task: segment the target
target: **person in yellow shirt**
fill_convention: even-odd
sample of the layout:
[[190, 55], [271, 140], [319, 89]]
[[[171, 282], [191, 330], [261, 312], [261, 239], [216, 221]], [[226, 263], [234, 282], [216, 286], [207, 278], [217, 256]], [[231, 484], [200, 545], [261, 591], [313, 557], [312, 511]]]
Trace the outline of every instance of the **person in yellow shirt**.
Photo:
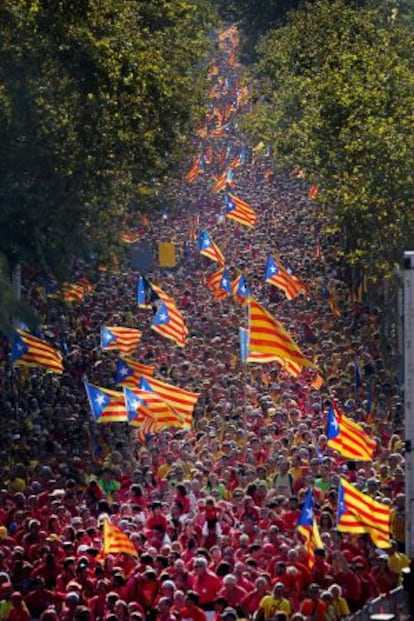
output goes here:
[[397, 574], [398, 578], [398, 585], [402, 585], [402, 570], [410, 566], [410, 559], [403, 553], [398, 551], [398, 545], [396, 541], [393, 541], [390, 548], [386, 550], [388, 557], [388, 564], [389, 568]]
[[342, 590], [340, 585], [333, 583], [328, 589], [329, 593], [333, 596], [332, 605], [335, 611], [336, 615], [336, 619], [339, 620], [350, 615], [350, 610], [348, 604], [346, 600], [342, 595]]
[[260, 602], [256, 616], [256, 621], [270, 621], [275, 613], [278, 611], [284, 612], [288, 615], [290, 615], [292, 611], [290, 601], [284, 597], [284, 584], [278, 581], [274, 586], [271, 594], [264, 596]]

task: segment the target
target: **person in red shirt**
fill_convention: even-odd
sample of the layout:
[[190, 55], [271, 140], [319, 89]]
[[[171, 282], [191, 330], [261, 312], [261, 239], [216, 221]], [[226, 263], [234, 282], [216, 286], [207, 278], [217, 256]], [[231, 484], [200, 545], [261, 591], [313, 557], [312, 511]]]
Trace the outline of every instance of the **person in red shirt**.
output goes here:
[[282, 519], [285, 532], [292, 533], [294, 532], [301, 514], [301, 511], [298, 506], [298, 500], [297, 496], [290, 496], [288, 504], [287, 509], [284, 514]]
[[9, 613], [8, 618], [9, 621], [30, 621], [31, 617], [28, 609], [24, 601], [21, 593], [17, 591], [12, 593], [11, 598], [12, 607]]
[[396, 573], [389, 568], [388, 563], [388, 558], [386, 554], [382, 554], [378, 559], [376, 566], [372, 569], [370, 573], [377, 585], [380, 593], [389, 593], [389, 591], [396, 587], [398, 583], [398, 578]]
[[234, 607], [247, 595], [247, 591], [243, 588], [237, 584], [237, 577], [233, 574], [227, 574], [223, 579], [223, 586], [219, 592], [219, 596], [225, 598], [230, 606]]
[[98, 621], [103, 619], [106, 606], [106, 596], [109, 589], [107, 581], [104, 579], [99, 579], [96, 585], [96, 594], [88, 600], [88, 607], [91, 613], [92, 617], [92, 621]]
[[[181, 608], [180, 613], [181, 621], [208, 621], [205, 613], [199, 605], [199, 598], [197, 594], [193, 591], [188, 591], [185, 598], [185, 607]], [[214, 614], [214, 606], [213, 608], [213, 616]]]
[[314, 621], [326, 621], [325, 617], [326, 609], [326, 605], [320, 598], [320, 588], [318, 584], [312, 583], [309, 587], [308, 591], [308, 595], [302, 602], [300, 606], [300, 611], [305, 617]]
[[145, 525], [147, 529], [152, 530], [156, 529], [161, 531], [165, 534], [168, 525], [166, 517], [162, 513], [162, 505], [160, 501], [155, 501], [150, 504], [151, 514], [147, 520]]
[[243, 615], [250, 619], [257, 610], [260, 602], [265, 595], [269, 594], [270, 590], [268, 580], [263, 576], [259, 576], [255, 581], [254, 588], [247, 593], [242, 599], [240, 603], [240, 606], [244, 612]]
[[207, 569], [207, 558], [198, 556], [194, 559], [194, 591], [198, 596], [199, 600], [199, 604], [202, 609], [206, 613], [207, 621], [211, 621], [214, 615], [214, 602], [217, 597], [222, 585], [220, 578], [213, 572]]

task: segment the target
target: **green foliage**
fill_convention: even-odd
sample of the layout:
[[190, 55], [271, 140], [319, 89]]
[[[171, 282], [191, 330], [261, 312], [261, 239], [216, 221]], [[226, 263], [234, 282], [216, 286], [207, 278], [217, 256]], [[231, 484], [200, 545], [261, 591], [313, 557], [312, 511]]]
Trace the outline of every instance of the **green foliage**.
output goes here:
[[384, 6], [377, 9], [348, 7], [344, 2], [321, 0], [290, 15], [287, 24], [266, 36], [259, 47], [261, 58], [256, 68], [257, 89], [263, 96], [258, 103], [249, 130], [272, 144], [277, 163], [285, 169], [300, 168], [308, 179], [321, 185], [320, 201], [329, 206], [332, 230], [343, 233], [349, 261], [369, 266], [371, 272], [382, 273], [392, 271], [393, 266], [401, 260], [404, 247], [414, 239], [414, 212], [412, 208], [414, 78], [412, 63], [413, 40], [410, 34], [384, 15]]
[[214, 15], [208, 0], [3, 0], [0, 7], [0, 251], [12, 266], [19, 262], [27, 262], [49, 272], [63, 273], [70, 257], [92, 249], [109, 254], [116, 243], [118, 223], [124, 212], [139, 200], [141, 186], [150, 186], [173, 166], [188, 136], [194, 117], [198, 115], [203, 84], [200, 71], [208, 42], [206, 34], [212, 27]]

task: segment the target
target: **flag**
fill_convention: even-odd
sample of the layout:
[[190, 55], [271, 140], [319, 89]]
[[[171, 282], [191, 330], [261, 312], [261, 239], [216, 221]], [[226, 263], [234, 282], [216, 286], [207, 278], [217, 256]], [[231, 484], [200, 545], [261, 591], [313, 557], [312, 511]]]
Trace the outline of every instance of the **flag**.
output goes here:
[[280, 357], [274, 354], [269, 354], [257, 352], [252, 352], [249, 347], [249, 331], [243, 328], [239, 328], [240, 352], [241, 361], [250, 363], [263, 364], [273, 362], [277, 362], [289, 372], [295, 376], [299, 375], [303, 367], [298, 367], [293, 364], [281, 359]]
[[286, 265], [286, 270], [287, 272], [296, 284], [300, 287], [302, 291], [305, 295], [307, 299], [310, 299], [311, 295], [309, 286], [296, 274], [290, 265]]
[[264, 150], [265, 149], [265, 145], [263, 141], [261, 141], [255, 145], [252, 150], [253, 152], [254, 153], [258, 153]]
[[183, 317], [173, 301], [169, 299], [161, 302], [158, 308], [151, 324], [151, 328], [159, 334], [174, 341], [179, 347], [184, 347], [187, 335], [188, 335], [188, 330], [184, 323]]
[[94, 290], [94, 287], [85, 276], [81, 276], [76, 282], [82, 286], [85, 294], [90, 293]]
[[308, 198], [311, 199], [311, 200], [316, 198], [316, 197], [319, 193], [319, 188], [317, 184], [312, 184], [309, 189], [308, 194]]
[[83, 284], [79, 283], [63, 283], [60, 291], [62, 299], [67, 303], [72, 303], [76, 302], [78, 303], [82, 302], [85, 294], [85, 290]]
[[247, 304], [248, 299], [251, 294], [251, 290], [247, 283], [245, 276], [243, 274], [239, 274], [233, 282], [231, 286], [233, 295], [236, 301], [238, 301], [241, 306]]
[[46, 297], [51, 297], [58, 298], [59, 296], [59, 286], [57, 282], [53, 280], [49, 279], [45, 282], [44, 288]]
[[207, 286], [217, 300], [220, 300], [225, 298], [232, 294], [231, 284], [228, 271], [226, 268], [222, 267], [210, 276], [207, 282]]
[[293, 375], [301, 372], [303, 367], [307, 367], [317, 369], [317, 367], [305, 357], [299, 347], [291, 338], [287, 332], [278, 321], [271, 316], [263, 307], [252, 298], [250, 298], [249, 305], [249, 343], [250, 351], [270, 355], [274, 355], [281, 359], [286, 366], [286, 369]]
[[284, 292], [289, 301], [299, 295], [303, 291], [303, 287], [295, 281], [289, 273], [283, 267], [279, 261], [279, 263], [270, 255], [267, 261], [264, 278], [266, 283], [276, 286]]
[[225, 262], [224, 257], [221, 251], [215, 243], [211, 239], [209, 235], [206, 231], [200, 231], [199, 236], [198, 242], [200, 254], [209, 258], [216, 262], [220, 265], [224, 265]]
[[123, 422], [128, 422], [128, 417], [127, 412], [125, 407], [124, 396], [122, 392], [120, 392], [96, 386], [85, 381], [84, 384], [88, 398], [92, 414], [96, 422], [100, 423]]
[[160, 396], [153, 391], [150, 385], [146, 381], [143, 377], [140, 382], [139, 388], [132, 389], [125, 387], [124, 392], [125, 406], [127, 411], [129, 424], [133, 426], [140, 426], [143, 416], [152, 418], [155, 423], [153, 430], [159, 430], [169, 427], [183, 427], [184, 423], [183, 417], [169, 406]]
[[202, 171], [200, 167], [200, 158], [196, 157], [193, 161], [192, 165], [185, 177], [185, 180], [189, 183], [193, 183], [198, 176], [201, 172]]
[[257, 215], [250, 205], [234, 195], [227, 192], [225, 199], [226, 203], [226, 217], [234, 220], [246, 226], [253, 227], [256, 225], [257, 219]]
[[341, 317], [341, 312], [338, 306], [335, 298], [328, 288], [326, 284], [322, 283], [320, 293], [322, 298], [327, 302], [330, 309], [332, 313], [335, 317]]
[[231, 187], [233, 184], [232, 180], [228, 181], [228, 171], [227, 169], [219, 176], [215, 176], [215, 183], [212, 189], [213, 192], [218, 193], [224, 189], [225, 189], [228, 183]]
[[390, 521], [390, 507], [374, 499], [360, 491], [345, 479], [341, 479], [338, 494], [337, 530], [341, 532], [360, 533], [368, 533], [376, 547], [383, 548], [389, 548], [391, 544]]
[[119, 528], [110, 522], [106, 517], [103, 522], [103, 555], [116, 554], [128, 554], [135, 557], [138, 557], [138, 552], [133, 543], [126, 534], [122, 532]]
[[337, 451], [345, 458], [357, 461], [373, 461], [373, 457], [376, 446], [376, 442], [368, 435], [360, 425], [346, 416], [332, 403], [329, 409], [327, 430], [328, 446]]
[[305, 546], [308, 556], [308, 564], [311, 569], [313, 567], [315, 560], [315, 550], [324, 548], [320, 535], [316, 519], [315, 518], [312, 492], [309, 488], [306, 493], [302, 511], [298, 521], [298, 532], [305, 538]]
[[190, 428], [192, 423], [193, 409], [200, 395], [199, 393], [195, 393], [179, 388], [175, 386], [151, 377], [152, 378], [145, 378], [145, 386], [150, 388], [155, 392], [172, 408], [178, 413], [182, 415], [185, 428]]
[[316, 390], [320, 390], [324, 383], [324, 380], [321, 375], [317, 374], [313, 379], [311, 383], [311, 387]]
[[116, 385], [135, 387], [137, 386], [141, 376], [145, 377], [154, 375], [155, 370], [154, 366], [145, 364], [137, 361], [129, 357], [125, 356], [126, 357], [120, 357], [117, 362], [117, 366]]
[[156, 285], [151, 283], [143, 276], [139, 276], [137, 287], [137, 299], [138, 307], [144, 309], [151, 309], [159, 299], [165, 300], [170, 299], [168, 295], [164, 293], [162, 289]]
[[133, 244], [137, 243], [140, 239], [140, 235], [138, 232], [125, 229], [125, 230], [121, 231], [120, 236], [120, 241], [126, 244]]
[[62, 354], [46, 342], [27, 332], [18, 329], [14, 334], [13, 339], [11, 353], [11, 361], [14, 365], [43, 368], [48, 371], [58, 374], [63, 374]]
[[101, 348], [104, 350], [117, 350], [123, 354], [134, 352], [137, 348], [142, 335], [141, 330], [124, 327], [106, 326], [101, 329]]

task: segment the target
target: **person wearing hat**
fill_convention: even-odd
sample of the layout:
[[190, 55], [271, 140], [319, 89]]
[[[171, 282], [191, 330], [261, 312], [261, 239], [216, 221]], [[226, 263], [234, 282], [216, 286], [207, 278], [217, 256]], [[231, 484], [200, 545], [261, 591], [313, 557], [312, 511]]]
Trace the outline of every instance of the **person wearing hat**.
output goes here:
[[270, 621], [275, 613], [275, 612], [280, 611], [284, 612], [290, 615], [292, 611], [290, 602], [284, 595], [285, 590], [283, 582], [276, 582], [273, 587], [272, 593], [263, 597], [259, 604], [256, 616], [256, 621]]

